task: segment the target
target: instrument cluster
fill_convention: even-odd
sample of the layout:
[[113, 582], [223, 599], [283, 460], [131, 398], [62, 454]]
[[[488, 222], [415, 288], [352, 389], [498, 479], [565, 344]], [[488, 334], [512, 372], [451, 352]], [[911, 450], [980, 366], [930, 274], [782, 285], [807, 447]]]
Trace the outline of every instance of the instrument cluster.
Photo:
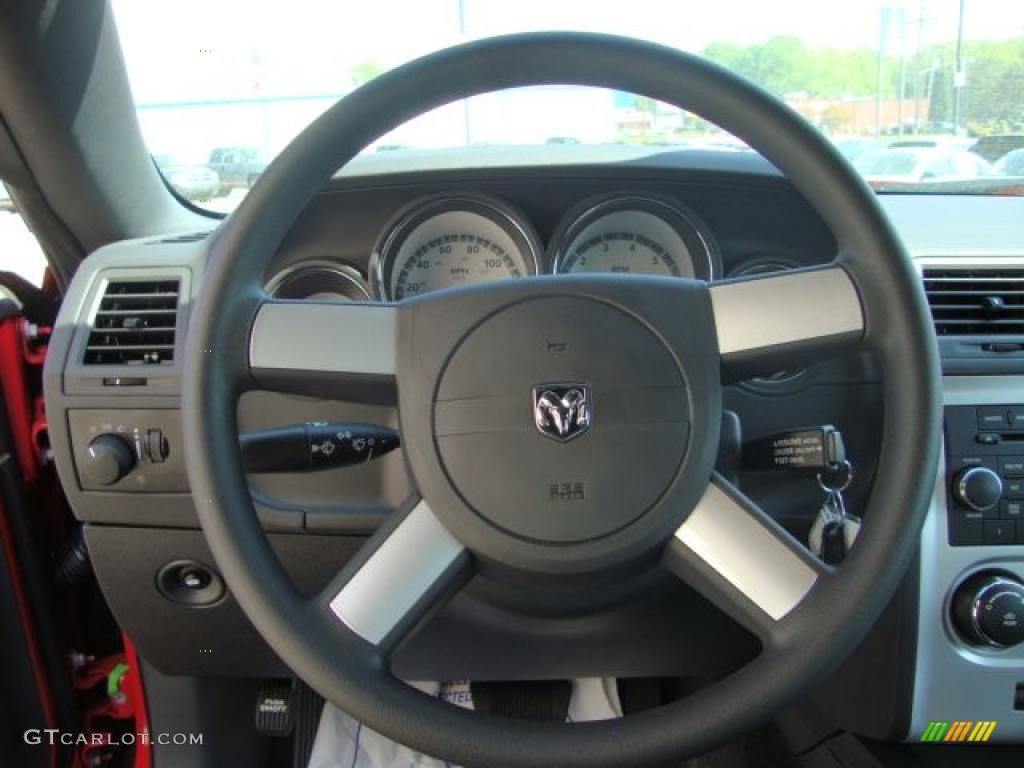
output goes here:
[[546, 249], [534, 226], [522, 212], [501, 199], [481, 194], [443, 194], [420, 199], [401, 211], [381, 232], [373, 250], [366, 280], [354, 269], [324, 261], [303, 262], [271, 278], [266, 290], [279, 298], [321, 300], [367, 300], [398, 301], [437, 290], [541, 274], [606, 273], [676, 276], [711, 281], [722, 277], [720, 255], [709, 230], [694, 212], [671, 197], [638, 193], [620, 193], [587, 199], [570, 209], [554, 229]]

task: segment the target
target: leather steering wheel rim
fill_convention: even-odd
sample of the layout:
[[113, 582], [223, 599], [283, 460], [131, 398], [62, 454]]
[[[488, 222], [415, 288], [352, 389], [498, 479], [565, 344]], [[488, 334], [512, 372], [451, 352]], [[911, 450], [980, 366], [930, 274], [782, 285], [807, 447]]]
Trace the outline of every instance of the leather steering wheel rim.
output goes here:
[[[238, 603], [264, 638], [297, 675], [349, 714], [389, 737], [427, 753], [469, 766], [615, 766], [660, 764], [703, 752], [763, 723], [836, 666], [862, 638], [886, 604], [914, 553], [937, 466], [941, 413], [937, 351], [917, 273], [870, 190], [819, 133], [785, 105], [753, 85], [708, 62], [673, 49], [620, 37], [571, 33], [541, 33], [490, 38], [441, 51], [388, 72], [349, 95], [311, 124], [282, 152], [212, 239], [206, 271], [189, 323], [182, 402], [188, 472], [199, 518], [215, 560]], [[878, 467], [860, 538], [841, 568], [824, 571], [804, 600], [773, 626], [772, 647], [737, 672], [682, 701], [618, 720], [574, 725], [507, 720], [457, 709], [418, 692], [389, 675], [384, 654], [339, 622], [322, 601], [301, 597], [286, 577], [259, 525], [240, 462], [236, 409], [239, 395], [255, 386], [252, 365], [253, 326], [267, 299], [261, 286], [269, 263], [298, 215], [334, 172], [380, 135], [425, 111], [468, 96], [513, 87], [556, 83], [605, 87], [645, 95], [691, 111], [739, 136], [773, 162], [830, 226], [840, 246], [836, 262], [856, 288], [864, 318], [857, 342], [876, 357], [883, 372], [885, 415]], [[373, 539], [379, 543], [402, 521], [398, 519]]]

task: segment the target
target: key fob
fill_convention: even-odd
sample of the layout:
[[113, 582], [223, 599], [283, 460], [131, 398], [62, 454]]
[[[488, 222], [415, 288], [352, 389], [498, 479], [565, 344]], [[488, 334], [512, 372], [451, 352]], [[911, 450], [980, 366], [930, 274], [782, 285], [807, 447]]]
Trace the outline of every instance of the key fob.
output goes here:
[[847, 552], [845, 527], [843, 519], [826, 521], [822, 529], [821, 552], [820, 557], [824, 563], [832, 565], [840, 563], [845, 557]]

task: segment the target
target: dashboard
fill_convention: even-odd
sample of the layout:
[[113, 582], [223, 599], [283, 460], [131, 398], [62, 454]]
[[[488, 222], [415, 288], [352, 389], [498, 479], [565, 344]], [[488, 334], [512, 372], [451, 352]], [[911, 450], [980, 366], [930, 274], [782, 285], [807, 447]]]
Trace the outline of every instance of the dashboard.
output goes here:
[[[581, 160], [582, 147], [483, 152], [468, 169], [463, 153], [359, 158], [311, 201], [281, 246], [265, 277], [267, 293], [289, 300], [402, 301], [432, 291], [490, 280], [529, 280], [582, 271], [689, 276], [710, 280], [823, 264], [835, 257], [836, 242], [813, 209], [770, 165], [751, 153], [585, 148], [601, 156]], [[186, 562], [219, 579], [197, 522], [184, 470], [180, 434], [181, 345], [187, 333], [191, 300], [201, 291], [204, 262], [215, 235], [201, 231], [118, 243], [91, 255], [73, 280], [53, 336], [44, 377], [54, 455], [71, 507], [84, 526], [98, 577], [119, 622], [156, 667], [171, 674], [273, 674], [281, 669], [224, 589], [208, 600], [182, 593], [174, 580]], [[1024, 581], [1024, 521], [1017, 522], [1015, 451], [1017, 433], [1011, 424], [982, 446], [975, 409], [994, 407], [1005, 415], [1024, 396], [1024, 336], [999, 338], [940, 335], [948, 412], [945, 461], [936, 478], [920, 478], [936, 488], [916, 564], [873, 637], [850, 663], [840, 693], [856, 688], [865, 707], [838, 699], [854, 729], [878, 738], [906, 738], [933, 721], [959, 718], [940, 706], [961, 696], [978, 705], [966, 717], [1000, 721], [993, 739], [1024, 739], [1013, 691], [1024, 678], [1024, 647], [977, 643], [961, 630], [953, 608], [980, 573]], [[441, 612], [396, 657], [396, 673], [412, 679], [479, 679], [517, 674], [588, 676], [590, 662], [623, 675], [725, 674], [751, 651], [742, 636], [687, 591], [653, 590], [651, 600], [595, 624], [555, 614], [540, 618], [483, 611], [470, 590]], [[409, 494], [412, 486], [400, 449], [366, 465], [306, 474], [252, 474], [249, 479], [260, 521], [285, 570], [303, 592], [312, 592], [332, 577], [363, 541]], [[860, 514], [871, 486], [884, 416], [884, 385], [870, 357], [857, 354], [729, 387], [723, 398], [751, 442], [797, 425], [832, 424], [841, 430], [856, 471], [847, 495], [850, 511]], [[959, 270], [976, 280], [995, 270], [1024, 270], [1024, 199], [886, 195], [882, 203], [921, 270]], [[397, 427], [397, 411], [392, 403], [361, 404], [257, 390], [242, 395], [236, 413], [243, 433], [307, 421], [358, 421]], [[805, 539], [822, 498], [813, 482], [742, 471], [740, 486], [795, 535]], [[982, 512], [965, 506], [955, 491], [970, 458], [990, 467], [1008, 490]], [[137, 329], [153, 348], [143, 353], [105, 345], [117, 315], [141, 310], [165, 323]], [[123, 474], [90, 464], [89, 446], [114, 434], [129, 442], [131, 466]], [[213, 660], [174, 640], [184, 634], [208, 638], [231, 650]], [[637, 632], [656, 639], [643, 659], [630, 652]]]

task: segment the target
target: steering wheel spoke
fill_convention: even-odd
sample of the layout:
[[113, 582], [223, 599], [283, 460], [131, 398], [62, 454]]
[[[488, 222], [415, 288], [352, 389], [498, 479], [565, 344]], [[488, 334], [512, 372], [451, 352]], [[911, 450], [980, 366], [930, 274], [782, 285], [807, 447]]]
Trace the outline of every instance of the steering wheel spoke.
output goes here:
[[276, 391], [379, 404], [390, 404], [395, 402], [395, 331], [397, 308], [393, 305], [374, 303], [291, 301], [267, 300], [257, 310], [249, 341], [249, 366], [252, 377], [259, 387]]
[[398, 513], [370, 539], [361, 552], [322, 593], [322, 600], [337, 619], [358, 636], [386, 653], [398, 643], [433, 609], [441, 605], [472, 577], [474, 570], [469, 552], [443, 525], [425, 501], [421, 500], [403, 513]]
[[770, 642], [776, 625], [794, 610], [827, 572], [827, 568], [747, 497], [720, 477], [716, 475], [695, 508], [675, 533], [666, 549], [665, 562], [669, 569], [766, 643]]
[[827, 267], [797, 270], [712, 284], [710, 291], [724, 378], [730, 381], [802, 366], [856, 346], [863, 338], [865, 326], [860, 295], [851, 277], [841, 266], [832, 265]]

